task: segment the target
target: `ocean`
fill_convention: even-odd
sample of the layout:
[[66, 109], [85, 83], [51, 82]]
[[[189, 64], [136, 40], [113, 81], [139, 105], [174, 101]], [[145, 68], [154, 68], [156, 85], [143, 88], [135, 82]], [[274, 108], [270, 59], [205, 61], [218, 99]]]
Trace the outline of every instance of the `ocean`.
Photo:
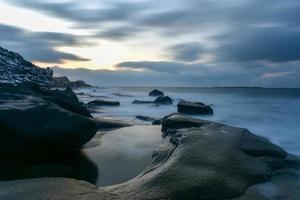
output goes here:
[[83, 152], [89, 159], [97, 165], [99, 173], [95, 184], [99, 186], [105, 186], [120, 183], [131, 179], [143, 171], [151, 161], [151, 154], [159, 145], [162, 141], [161, 137], [160, 128], [156, 126], [149, 126], [150, 123], [136, 119], [135, 116], [140, 115], [156, 118], [160, 118], [177, 111], [177, 104], [180, 100], [197, 101], [210, 105], [214, 111], [214, 115], [206, 116], [195, 115], [192, 117], [219, 122], [234, 126], [247, 128], [252, 132], [258, 135], [264, 136], [274, 143], [279, 145], [287, 151], [291, 153], [300, 155], [300, 89], [276, 89], [254, 88], [166, 88], [158, 88], [174, 100], [174, 104], [157, 106], [150, 104], [131, 104], [135, 100], [155, 100], [147, 94], [154, 88], [144, 87], [124, 87], [122, 88], [98, 88], [80, 89], [75, 92], [83, 102], [87, 102], [97, 99], [120, 101], [120, 107], [98, 107], [93, 114], [94, 117], [99, 117], [119, 119], [134, 124], [134, 127], [124, 128], [112, 131], [100, 132], [100, 136], [93, 141], [100, 142], [98, 146], [84, 149]]

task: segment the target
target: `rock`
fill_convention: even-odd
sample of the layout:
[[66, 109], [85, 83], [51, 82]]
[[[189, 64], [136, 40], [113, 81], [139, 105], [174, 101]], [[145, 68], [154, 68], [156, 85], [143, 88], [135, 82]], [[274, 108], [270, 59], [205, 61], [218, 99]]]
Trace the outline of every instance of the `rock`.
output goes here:
[[116, 101], [99, 100], [98, 100], [95, 100], [87, 103], [89, 104], [87, 105], [92, 106], [120, 106], [120, 102]]
[[203, 104], [205, 103], [197, 102], [182, 101], [178, 103], [178, 111], [179, 113], [192, 114], [209, 115], [213, 114], [213, 109], [208, 105]]
[[169, 97], [167, 96], [159, 96], [161, 97], [157, 97], [154, 102], [155, 104], [168, 105], [173, 104], [173, 100]]
[[183, 128], [200, 127], [208, 124], [211, 122], [207, 121], [198, 119], [195, 119], [185, 115], [177, 113], [174, 113], [163, 118], [162, 121], [162, 131], [165, 132], [169, 129], [178, 129]]
[[97, 118], [96, 119], [96, 123], [99, 130], [113, 129], [126, 127], [131, 126], [132, 126], [131, 124], [114, 119]]
[[57, 151], [66, 150], [66, 151], [78, 149], [92, 138], [95, 134], [97, 130], [96, 124], [85, 107], [78, 100], [74, 92], [70, 89], [63, 91], [43, 89], [37, 85], [19, 84], [17, 87], [10, 84], [0, 84], [0, 101], [2, 102], [0, 106], [0, 128], [1, 132], [0, 139], [0, 148], [1, 156], [8, 156], [25, 152]]
[[112, 93], [112, 95], [120, 97], [132, 97], [132, 95], [125, 94], [119, 93]]
[[14, 52], [9, 51], [0, 47], [0, 83], [21, 84], [19, 83], [29, 82], [33, 82], [37, 83], [41, 85], [46, 85], [53, 81], [53, 71], [49, 68], [44, 69], [37, 66], [23, 59], [23, 57], [18, 54]]
[[[286, 152], [278, 146], [259, 136], [254, 135], [246, 129], [233, 127], [222, 124], [205, 121], [197, 120], [178, 114], [174, 114], [164, 118], [162, 123], [166, 125], [165, 132], [167, 136], [157, 152], [153, 154], [152, 164], [141, 174], [132, 180], [122, 184], [108, 187], [103, 189], [107, 192], [123, 199], [145, 199], [149, 200], [160, 199], [170, 199], [174, 200], [189, 199], [229, 199], [241, 197], [252, 186], [263, 183], [277, 181], [276, 174], [283, 170], [288, 170], [283, 174], [288, 175], [291, 165], [283, 165], [279, 168], [274, 168], [272, 163], [277, 162], [283, 163], [289, 159]], [[296, 191], [299, 186], [299, 180], [288, 185]], [[169, 130], [174, 130], [173, 121], [181, 121], [181, 126], [178, 124], [172, 134], [168, 134]], [[255, 150], [255, 155], [249, 154], [248, 148], [250, 144]], [[187, 128], [195, 123], [197, 127]], [[283, 190], [288, 191], [283, 184], [281, 186]], [[295, 199], [299, 198], [299, 191]], [[298, 178], [293, 176], [294, 180]], [[274, 199], [270, 197], [265, 199]]]
[[143, 101], [139, 100], [135, 100], [131, 103], [134, 104], [154, 104], [154, 101]]
[[151, 117], [138, 115], [139, 116], [134, 116], [138, 119], [144, 121], [149, 121], [151, 122], [157, 119]]
[[160, 125], [161, 123], [161, 119], [152, 118], [152, 117], [138, 115], [137, 117], [136, 115], [136, 118], [143, 121], [152, 122], [152, 125]]
[[53, 77], [52, 87], [63, 88], [69, 88], [67, 87], [75, 89], [79, 88], [92, 87], [92, 86], [88, 84], [81, 80], [74, 81], [70, 81], [67, 77], [63, 76], [61, 77]]
[[161, 91], [157, 89], [152, 90], [150, 93], [149, 91], [149, 96], [164, 96], [164, 93]]
[[96, 187], [86, 182], [65, 178], [40, 178], [36, 179], [30, 179], [11, 181], [4, 182], [0, 182], [0, 199], [11, 200], [40, 200], [44, 199], [59, 200], [68, 200], [72, 199], [79, 200], [98, 200], [109, 199], [107, 194], [99, 192]]
[[157, 119], [153, 121], [152, 120], [152, 125], [161, 125], [162, 121], [161, 119]]
[[[126, 199], [137, 200], [141, 199], [150, 200], [164, 199], [177, 200], [193, 199], [206, 200], [218, 199], [223, 200], [229, 199], [234, 200], [295, 200], [300, 198], [299, 157], [287, 154], [282, 148], [259, 136], [254, 135], [246, 129], [234, 127], [208, 121], [197, 120], [180, 114], [173, 114], [165, 117], [163, 121], [165, 138], [158, 150], [154, 152], [151, 164], [136, 178], [124, 183], [107, 187], [97, 188], [87, 183], [71, 179], [59, 178], [46, 178], [0, 182], [0, 199], [14, 200], [23, 199], [25, 195], [29, 200], [48, 199], [84, 199], [96, 200], [107, 199], [118, 200]], [[181, 122], [175, 126], [174, 121]], [[197, 127], [191, 127], [193, 123]]]

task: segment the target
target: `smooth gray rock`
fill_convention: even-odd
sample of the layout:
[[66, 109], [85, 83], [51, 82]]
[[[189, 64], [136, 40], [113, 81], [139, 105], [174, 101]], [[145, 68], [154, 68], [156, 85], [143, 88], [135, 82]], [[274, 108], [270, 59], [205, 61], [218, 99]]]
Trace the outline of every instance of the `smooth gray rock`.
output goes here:
[[108, 195], [104, 192], [99, 193], [96, 187], [86, 182], [73, 180], [74, 179], [60, 178], [40, 178], [36, 179], [29, 179], [12, 181], [0, 182], [0, 199], [7, 200], [55, 200], [106, 200], [111, 199], [114, 196]]
[[213, 109], [208, 105], [203, 104], [205, 103], [198, 102], [180, 101], [177, 106], [178, 107], [178, 111], [179, 113], [190, 114], [207, 115], [212, 115], [213, 113]]
[[43, 89], [36, 85], [22, 85], [14, 86], [10, 84], [0, 84], [0, 99], [2, 103], [0, 105], [0, 157], [10, 156], [10, 154], [17, 154], [31, 151], [29, 152], [71, 150], [77, 149], [90, 140], [95, 134], [97, 130], [96, 124], [86, 109], [78, 100], [76, 96], [71, 90], [61, 91]]
[[[288, 154], [280, 147], [261, 137], [253, 134], [246, 129], [228, 126], [223, 124], [206, 121], [198, 120], [179, 114], [172, 114], [163, 119], [165, 139], [158, 149], [154, 152], [152, 162], [145, 171], [135, 178], [125, 183], [108, 187], [98, 188], [74, 180], [56, 179], [49, 180], [48, 178], [8, 182], [0, 182], [0, 199], [17, 199], [27, 194], [32, 200], [41, 199], [89, 199], [93, 200], [100, 199], [108, 199], [155, 200], [159, 199], [176, 200], [196, 199], [201, 200], [224, 200], [228, 199], [241, 200], [295, 200], [300, 198], [299, 190], [300, 186], [299, 176], [299, 158]], [[174, 122], [180, 122], [176, 127]]]
[[165, 105], [169, 105], [173, 104], [173, 99], [168, 96], [159, 96], [161, 97], [157, 97], [154, 101], [155, 104]]

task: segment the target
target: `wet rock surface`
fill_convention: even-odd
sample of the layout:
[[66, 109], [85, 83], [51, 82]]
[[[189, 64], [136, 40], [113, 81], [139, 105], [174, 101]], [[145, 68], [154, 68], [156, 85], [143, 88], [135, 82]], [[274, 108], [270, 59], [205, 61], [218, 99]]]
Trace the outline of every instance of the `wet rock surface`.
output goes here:
[[[145, 171], [135, 178], [125, 183], [108, 187], [96, 188], [88, 184], [73, 180], [60, 178], [54, 179], [45, 178], [12, 182], [0, 182], [0, 188], [1, 192], [0, 197], [7, 199], [16, 199], [27, 193], [33, 199], [42, 199], [46, 198], [59, 199], [134, 199], [169, 199], [173, 200], [190, 199], [218, 199], [223, 200], [227, 199], [242, 200], [268, 200], [277, 199], [288, 200], [299, 199], [299, 181], [298, 176], [299, 158], [288, 154], [283, 149], [264, 138], [253, 134], [246, 129], [234, 127], [208, 121], [198, 120], [179, 114], [172, 114], [164, 118], [162, 122], [165, 137], [163, 143], [158, 150], [154, 152], [152, 162]], [[39, 193], [34, 192], [37, 184], [39, 188]], [[58, 186], [64, 187], [64, 192], [56, 187]], [[177, 126], [174, 122], [180, 122]], [[57, 190], [59, 192], [48, 192]], [[12, 184], [14, 189], [12, 193]]]
[[99, 130], [114, 129], [125, 127], [131, 126], [133, 125], [126, 122], [120, 121], [122, 120], [112, 119], [100, 118], [96, 118], [95, 120], [98, 128]]

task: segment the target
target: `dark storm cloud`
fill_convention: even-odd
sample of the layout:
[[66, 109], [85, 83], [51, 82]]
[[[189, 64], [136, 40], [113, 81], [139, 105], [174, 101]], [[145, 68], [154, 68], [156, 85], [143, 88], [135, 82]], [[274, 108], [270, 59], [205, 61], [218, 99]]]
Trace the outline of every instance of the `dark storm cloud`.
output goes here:
[[[152, 45], [166, 49], [163, 53], [169, 57], [159, 62], [146, 61], [136, 62], [124, 62], [116, 65], [126, 78], [131, 73], [142, 75], [157, 77], [170, 82], [175, 78], [179, 83], [224, 85], [262, 85], [269, 86], [276, 85], [291, 86], [300, 84], [299, 80], [300, 72], [298, 64], [300, 60], [300, 1], [292, 0], [230, 0], [226, 1], [212, 0], [172, 0], [168, 1], [154, 0], [135, 1], [125, 0], [105, 0], [101, 1], [91, 0], [95, 5], [92, 9], [83, 7], [80, 1], [74, 1], [59, 3], [53, 1], [31, 0], [26, 1], [16, 0], [7, 0], [8, 3], [14, 2], [15, 4], [20, 5], [64, 19], [74, 22], [76, 27], [93, 30], [94, 36], [113, 40], [141, 40], [148, 44], [148, 36], [154, 35], [160, 39]], [[202, 55], [211, 55], [214, 59], [205, 65], [195, 64]], [[277, 68], [269, 67], [276, 64]], [[139, 72], [131, 70], [144, 70]], [[178, 78], [171, 75], [176, 74]], [[174, 44], [176, 40], [178, 44]], [[115, 75], [121, 79], [119, 75]]]
[[169, 48], [167, 50], [172, 58], [175, 60], [182, 61], [186, 61], [190, 62], [191, 61], [195, 61], [198, 59], [199, 59], [201, 53], [205, 52], [205, 51], [201, 46], [199, 43], [187, 43], [183, 44], [179, 44], [174, 46], [172, 46]]
[[126, 39], [132, 37], [142, 31], [142, 29], [133, 27], [129, 27], [123, 26], [125, 27], [116, 27], [112, 28], [102, 31], [101, 31], [95, 36], [98, 36], [102, 38], [105, 38], [115, 40], [119, 40]]
[[31, 32], [11, 26], [0, 24], [0, 46], [1, 46], [10, 50], [16, 51], [20, 53], [27, 59], [34, 61], [46, 62], [55, 63], [60, 63], [65, 60], [80, 61], [85, 61], [89, 60], [78, 56], [68, 53], [66, 53], [55, 50], [55, 47], [67, 45], [74, 46], [79, 46], [88, 44], [83, 42], [84, 40], [76, 37], [72, 35], [62, 33], [44, 32]]
[[273, 62], [284, 62], [295, 61], [300, 60], [300, 28], [265, 28], [253, 29], [248, 29], [244, 29], [243, 33], [238, 32], [238, 33], [232, 32], [234, 33], [223, 35], [217, 39], [219, 39], [220, 48], [218, 50], [219, 57], [221, 60], [232, 61], [246, 62], [263, 60]]
[[35, 10], [39, 10], [58, 17], [72, 21], [80, 23], [86, 23], [91, 24], [111, 21], [125, 21], [137, 14], [140, 9], [145, 9], [147, 5], [139, 3], [132, 3], [124, 1], [124, 2], [117, 1], [113, 2], [106, 1], [98, 2], [99, 5], [104, 4], [104, 7], [97, 7], [95, 4], [94, 8], [85, 8], [80, 5], [79, 6], [80, 2], [67, 2], [47, 1], [43, 1], [29, 0], [25, 1], [21, 0], [13, 0], [10, 2], [15, 4], [24, 6]]

